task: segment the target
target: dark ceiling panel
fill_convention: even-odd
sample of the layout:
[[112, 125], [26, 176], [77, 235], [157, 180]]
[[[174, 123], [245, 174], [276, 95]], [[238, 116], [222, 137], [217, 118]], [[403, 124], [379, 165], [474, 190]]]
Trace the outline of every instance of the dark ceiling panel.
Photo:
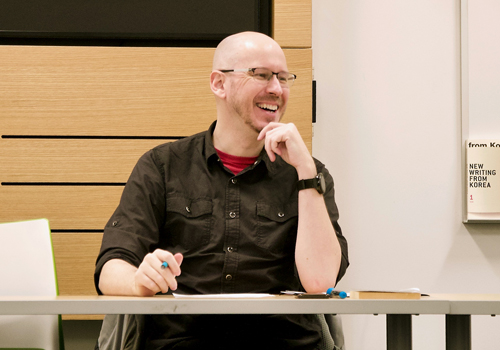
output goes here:
[[178, 41], [185, 47], [184, 43], [218, 42], [229, 34], [249, 30], [262, 32], [269, 35], [271, 30], [271, 0], [136, 0], [1, 0], [0, 5], [0, 39], [21, 39], [80, 40], [93, 41], [106, 40], [110, 42], [117, 40], [124, 42], [138, 42], [142, 41], [171, 43]]

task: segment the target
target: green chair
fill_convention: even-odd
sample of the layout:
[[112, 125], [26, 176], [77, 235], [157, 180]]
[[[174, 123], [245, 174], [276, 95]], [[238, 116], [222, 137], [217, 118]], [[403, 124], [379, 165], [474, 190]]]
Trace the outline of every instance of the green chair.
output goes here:
[[[54, 296], [58, 295], [57, 281], [50, 230], [48, 221], [44, 219], [0, 224], [0, 296]], [[30, 349], [63, 350], [64, 346], [60, 315], [14, 315], [10, 316], [1, 315], [0, 320], [0, 349]]]

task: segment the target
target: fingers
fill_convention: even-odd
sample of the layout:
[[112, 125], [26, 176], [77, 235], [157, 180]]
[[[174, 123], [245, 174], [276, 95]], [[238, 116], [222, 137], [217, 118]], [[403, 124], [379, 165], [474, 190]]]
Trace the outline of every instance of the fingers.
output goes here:
[[178, 265], [179, 265], [179, 268], [182, 263], [183, 259], [183, 255], [180, 253], [176, 253], [174, 256], [175, 260], [176, 260]]
[[161, 291], [161, 292], [166, 293], [169, 289], [173, 290], [177, 290], [177, 284], [176, 277], [181, 274], [180, 266], [182, 262], [183, 258], [182, 254], [178, 253], [174, 255], [167, 251], [158, 249], [151, 253], [147, 254], [138, 269], [135, 276], [135, 281], [137, 293], [140, 295], [153, 295]]
[[276, 157], [275, 155], [284, 156], [283, 152], [287, 150], [286, 143], [289, 138], [284, 134], [282, 130], [279, 130], [282, 132], [277, 132], [278, 129], [271, 130], [266, 136], [265, 146], [266, 151], [271, 161], [275, 161]]
[[274, 162], [276, 158], [275, 154], [282, 156], [282, 147], [285, 146], [280, 144], [284, 142], [289, 138], [286, 137], [283, 129], [286, 124], [276, 123], [269, 123], [259, 134], [257, 140], [264, 140], [264, 147], [268, 156], [270, 160]]
[[[181, 272], [180, 265], [181, 265], [183, 256], [179, 253], [173, 254], [165, 250], [157, 249], [152, 254], [151, 265], [157, 269], [167, 272], [166, 270], [170, 270], [171, 274], [175, 276], [179, 276]], [[163, 262], [166, 262], [169, 268], [161, 269]]]
[[309, 158], [310, 154], [299, 132], [293, 123], [284, 124], [280, 123], [269, 123], [259, 134], [257, 140], [264, 140], [264, 147], [271, 161], [276, 161], [276, 154], [280, 156], [288, 163], [296, 167]]
[[269, 131], [284, 125], [286, 124], [271, 122], [262, 129], [257, 138], [259, 141], [264, 139]]

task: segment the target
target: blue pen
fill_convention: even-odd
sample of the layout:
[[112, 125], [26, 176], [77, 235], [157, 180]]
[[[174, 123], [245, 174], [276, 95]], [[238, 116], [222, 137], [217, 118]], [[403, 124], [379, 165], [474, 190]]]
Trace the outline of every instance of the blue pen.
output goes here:
[[346, 298], [347, 297], [347, 293], [343, 291], [335, 291], [334, 288], [329, 288], [326, 293], [327, 294], [331, 296], [336, 296], [342, 299]]

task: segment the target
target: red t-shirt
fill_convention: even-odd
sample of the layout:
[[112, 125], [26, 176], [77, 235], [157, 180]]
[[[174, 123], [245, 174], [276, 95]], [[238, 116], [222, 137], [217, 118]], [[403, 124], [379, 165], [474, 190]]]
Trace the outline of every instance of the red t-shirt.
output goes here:
[[225, 167], [226, 167], [230, 170], [236, 175], [242, 171], [242, 170], [251, 165], [256, 161], [258, 157], [244, 157], [236, 156], [228, 154], [216, 149], [218, 155]]

